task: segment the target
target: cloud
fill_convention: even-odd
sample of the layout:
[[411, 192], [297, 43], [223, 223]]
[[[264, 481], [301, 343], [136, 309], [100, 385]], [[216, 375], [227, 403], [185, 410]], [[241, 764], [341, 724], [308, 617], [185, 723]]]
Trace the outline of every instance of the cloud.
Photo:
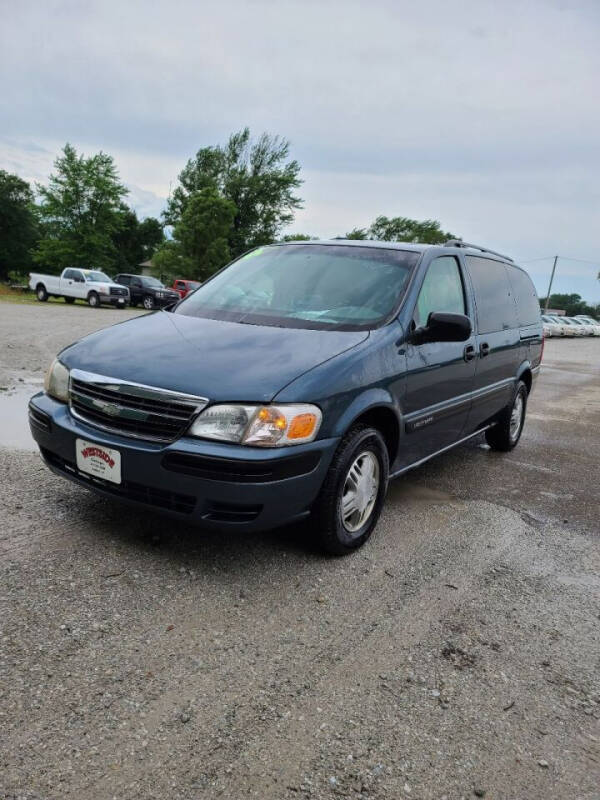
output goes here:
[[[286, 136], [303, 167], [305, 208], [293, 226], [321, 236], [368, 224], [378, 213], [440, 218], [444, 228], [530, 258], [554, 252], [595, 260], [600, 254], [596, 231], [600, 197], [594, 176], [600, 173], [600, 105], [595, 102], [600, 64], [600, 4], [595, 0], [505, 0], [472, 0], [401, 3], [396, 0], [344, 0], [230, 0], [226, 3], [175, 0], [171, 2], [47, 0], [44, 4], [5, 3], [0, 31], [0, 68], [5, 77], [0, 102], [4, 136], [12, 143], [1, 159], [34, 176], [49, 171], [55, 152], [68, 140], [88, 153], [101, 148], [115, 155], [123, 180], [135, 189], [141, 207], [156, 208], [160, 202], [140, 193], [165, 198], [186, 160], [201, 146], [226, 140], [230, 132], [248, 124], [255, 133], [265, 130]], [[598, 288], [582, 277], [588, 294]]]

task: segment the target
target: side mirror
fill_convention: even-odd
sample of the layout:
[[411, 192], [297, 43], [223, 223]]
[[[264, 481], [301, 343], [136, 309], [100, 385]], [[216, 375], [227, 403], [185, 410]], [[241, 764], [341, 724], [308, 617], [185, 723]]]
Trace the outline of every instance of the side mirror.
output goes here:
[[416, 344], [431, 342], [460, 342], [465, 341], [470, 337], [472, 330], [471, 321], [467, 316], [460, 314], [441, 312], [431, 312], [428, 318], [427, 325], [417, 328], [412, 335], [412, 341]]

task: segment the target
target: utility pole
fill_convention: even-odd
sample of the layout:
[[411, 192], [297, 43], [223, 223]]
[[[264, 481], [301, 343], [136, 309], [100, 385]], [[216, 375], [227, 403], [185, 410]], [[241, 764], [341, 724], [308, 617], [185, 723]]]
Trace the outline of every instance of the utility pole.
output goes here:
[[551, 291], [553, 281], [559, 255], [554, 256], [554, 261], [552, 270], [546, 299], [545, 304], [544, 313], [547, 313], [548, 309]]

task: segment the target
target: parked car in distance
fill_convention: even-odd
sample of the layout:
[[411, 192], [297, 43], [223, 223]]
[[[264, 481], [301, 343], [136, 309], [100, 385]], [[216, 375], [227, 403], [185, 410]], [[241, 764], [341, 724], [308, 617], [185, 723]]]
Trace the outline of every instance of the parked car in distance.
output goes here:
[[590, 316], [586, 315], [575, 315], [574, 319], [580, 320], [585, 324], [589, 324], [592, 328], [593, 335], [600, 336], [600, 321], [595, 319]]
[[582, 335], [593, 336], [594, 332], [593, 326], [588, 323], [574, 317], [569, 317], [572, 324], [578, 325], [583, 328], [584, 334]]
[[565, 317], [561, 316], [547, 315], [543, 316], [548, 317], [553, 320], [560, 330], [563, 337], [575, 337], [576, 333], [575, 328], [564, 321]]
[[541, 315], [544, 337], [549, 338], [562, 335], [562, 332], [554, 321], [547, 315]]
[[159, 510], [179, 519], [218, 529], [263, 530], [312, 516], [312, 529], [326, 551], [339, 555], [350, 553], [370, 538], [381, 512], [390, 479], [483, 432], [491, 449], [507, 452], [518, 445], [529, 396], [539, 371], [543, 348], [539, 301], [529, 275], [506, 256], [456, 240], [440, 245], [335, 240], [278, 244], [255, 249], [216, 274], [168, 313], [144, 315], [92, 334], [64, 349], [49, 368], [44, 389], [30, 400], [30, 427], [46, 464], [54, 472], [104, 496], [120, 499], [151, 515]]
[[192, 280], [182, 279], [176, 279], [173, 283], [171, 288], [177, 292], [182, 299], [190, 293], [201, 286], [201, 282]]
[[55, 276], [36, 273], [30, 273], [29, 287], [34, 290], [39, 301], [44, 302], [50, 297], [63, 297], [67, 303], [74, 303], [77, 298], [87, 301], [90, 306], [97, 307], [103, 304], [108, 304], [122, 308], [129, 303], [129, 291], [111, 280], [106, 274], [98, 270], [92, 270], [76, 268], [65, 268], [60, 276]]
[[587, 335], [586, 329], [581, 325], [577, 322], [575, 322], [572, 318], [568, 317], [562, 317], [563, 324], [569, 326], [574, 332], [574, 336], [583, 336]]
[[134, 307], [141, 304], [145, 309], [150, 310], [157, 308], [161, 308], [172, 304], [180, 299], [179, 293], [165, 287], [161, 281], [154, 277], [141, 275], [127, 274], [120, 274], [115, 277], [115, 282], [128, 288], [130, 296], [130, 305]]

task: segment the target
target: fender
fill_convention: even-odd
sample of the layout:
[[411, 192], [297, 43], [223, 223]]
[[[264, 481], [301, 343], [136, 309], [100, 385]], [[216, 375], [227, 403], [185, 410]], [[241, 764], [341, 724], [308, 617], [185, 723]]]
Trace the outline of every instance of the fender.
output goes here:
[[366, 412], [379, 408], [385, 408], [392, 411], [397, 421], [399, 436], [402, 436], [403, 430], [402, 411], [392, 395], [388, 390], [381, 388], [370, 388], [355, 398], [340, 417], [337, 420], [331, 435], [342, 437], [349, 429], [357, 418]]
[[[516, 380], [517, 381], [521, 380], [522, 377], [525, 372], [528, 371], [533, 374], [533, 369], [530, 360], [524, 360], [517, 369]], [[531, 389], [531, 382], [529, 382], [529, 386]]]

